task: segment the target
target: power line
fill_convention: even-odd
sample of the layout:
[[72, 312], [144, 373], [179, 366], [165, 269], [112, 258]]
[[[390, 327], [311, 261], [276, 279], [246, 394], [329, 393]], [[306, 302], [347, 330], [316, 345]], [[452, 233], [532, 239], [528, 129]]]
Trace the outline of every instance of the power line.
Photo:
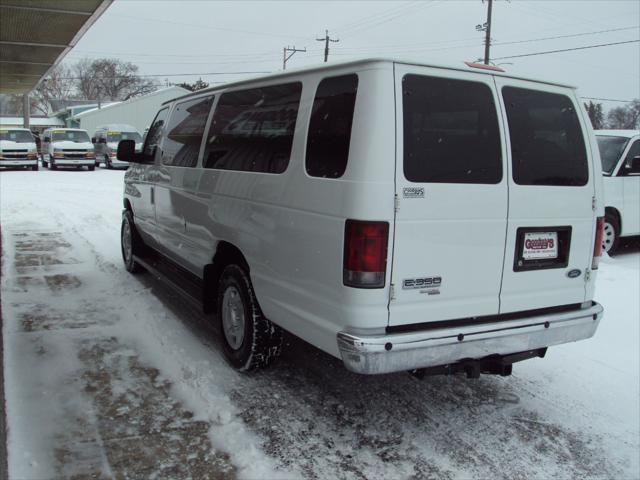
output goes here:
[[516, 58], [532, 56], [563, 52], [581, 50], [602, 47], [640, 42], [640, 38], [639, 39], [626, 41], [609, 43], [570, 48], [566, 49], [562, 49], [539, 52], [524, 54], [508, 56], [498, 57], [492, 58], [492, 60], [498, 60]]
[[[193, 73], [183, 73], [161, 74], [143, 74], [135, 75], [138, 77], [166, 77], [189, 76], [221, 75], [229, 75], [252, 74], [266, 74], [273, 73], [270, 71], [242, 71], [238, 72], [215, 72]], [[102, 79], [112, 79], [127, 78], [130, 76], [123, 75], [118, 76], [100, 77], [98, 78]], [[59, 79], [70, 80], [78, 80], [84, 77], [62, 77]]]
[[583, 36], [597, 34], [629, 30], [635, 30], [640, 28], [640, 24], [635, 26], [619, 28], [604, 30], [587, 32], [547, 37], [515, 41], [500, 42], [492, 43], [492, 45], [504, 45], [525, 43], [555, 39], [567, 38]]
[[618, 102], [621, 103], [630, 103], [634, 101], [632, 100], [624, 100], [614, 99], [604, 98], [590, 97], [586, 97], [582, 96], [581, 99], [595, 100], [600, 101]]

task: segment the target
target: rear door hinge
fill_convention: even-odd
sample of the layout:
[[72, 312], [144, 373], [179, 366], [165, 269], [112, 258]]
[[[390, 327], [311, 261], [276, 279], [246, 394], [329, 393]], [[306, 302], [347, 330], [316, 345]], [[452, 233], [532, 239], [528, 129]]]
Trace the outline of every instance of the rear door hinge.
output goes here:
[[596, 211], [596, 204], [597, 206], [596, 198], [594, 195], [592, 198], [592, 211]]
[[390, 285], [390, 292], [389, 297], [390, 295], [390, 301], [396, 300], [395, 299], [395, 286], [392, 282]]
[[400, 202], [399, 198], [397, 194], [396, 193], [394, 196], [394, 212], [399, 212]]
[[586, 268], [584, 276], [585, 280], [585, 283], [589, 282], [591, 278], [591, 270], [587, 269]]

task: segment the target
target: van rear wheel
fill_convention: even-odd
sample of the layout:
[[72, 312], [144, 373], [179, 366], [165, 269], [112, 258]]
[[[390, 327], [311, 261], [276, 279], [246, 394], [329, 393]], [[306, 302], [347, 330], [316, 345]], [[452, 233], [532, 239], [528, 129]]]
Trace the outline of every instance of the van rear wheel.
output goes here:
[[217, 304], [217, 318], [220, 329], [225, 356], [232, 366], [241, 371], [247, 371], [265, 367], [272, 363], [280, 355], [282, 343], [282, 330], [264, 316], [257, 301], [248, 273], [241, 267], [235, 264], [229, 264], [223, 271], [218, 285]]
[[602, 243], [602, 249], [610, 255], [613, 255], [617, 249], [619, 244], [619, 236], [620, 228], [618, 220], [615, 215], [606, 212], [603, 230]]
[[142, 245], [141, 244], [141, 240], [136, 231], [131, 211], [127, 210], [123, 215], [121, 227], [121, 251], [126, 270], [132, 273], [137, 273], [143, 270], [141, 265], [134, 260], [134, 253], [138, 251]]

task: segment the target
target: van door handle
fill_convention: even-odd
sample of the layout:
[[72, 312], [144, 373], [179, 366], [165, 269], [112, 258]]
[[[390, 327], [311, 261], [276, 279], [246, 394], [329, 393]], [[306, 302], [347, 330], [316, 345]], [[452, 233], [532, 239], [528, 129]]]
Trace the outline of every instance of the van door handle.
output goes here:
[[153, 205], [155, 202], [155, 194], [154, 196], [155, 191], [153, 186], [151, 186], [150, 195], [150, 203]]

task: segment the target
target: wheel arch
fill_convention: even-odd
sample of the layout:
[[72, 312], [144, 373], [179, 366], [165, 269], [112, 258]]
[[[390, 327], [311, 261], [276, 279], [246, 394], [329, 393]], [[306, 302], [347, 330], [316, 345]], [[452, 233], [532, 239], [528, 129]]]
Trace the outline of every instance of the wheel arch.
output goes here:
[[610, 206], [606, 206], [605, 209], [605, 216], [608, 214], [612, 215], [617, 221], [619, 230], [621, 234], [622, 230], [622, 222], [621, 215], [618, 209], [614, 207]]
[[217, 246], [216, 250], [211, 263], [205, 265], [203, 273], [203, 309], [205, 313], [210, 313], [215, 311], [216, 305], [216, 296], [215, 294], [219, 280], [225, 267], [230, 264], [235, 263], [243, 267], [248, 274], [250, 270], [248, 262], [240, 249], [231, 243], [226, 241], [220, 241]]

